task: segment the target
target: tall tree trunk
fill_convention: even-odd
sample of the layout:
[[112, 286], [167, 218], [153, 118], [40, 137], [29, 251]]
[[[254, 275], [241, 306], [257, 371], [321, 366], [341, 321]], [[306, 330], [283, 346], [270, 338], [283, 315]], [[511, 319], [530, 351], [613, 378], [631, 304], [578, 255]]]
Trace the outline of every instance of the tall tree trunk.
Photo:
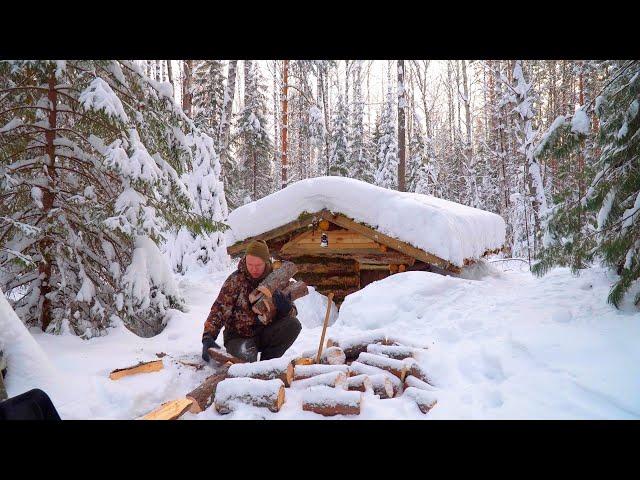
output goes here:
[[287, 150], [288, 146], [287, 142], [288, 128], [288, 84], [289, 60], [283, 60], [282, 89], [282, 115], [281, 146], [282, 150], [281, 157], [281, 168], [282, 188], [287, 187]]
[[193, 60], [184, 60], [183, 67], [183, 77], [182, 100], [182, 107], [185, 114], [190, 118], [192, 114], [192, 101], [193, 95], [191, 89], [193, 64]]
[[468, 81], [467, 71], [466, 64], [466, 60], [462, 60], [463, 89], [464, 96], [465, 116], [466, 123], [467, 143], [467, 147], [469, 150], [469, 154], [471, 154], [472, 140], [472, 133], [471, 114], [469, 94]]
[[224, 93], [222, 112], [218, 137], [218, 143], [220, 150], [223, 155], [226, 155], [229, 142], [230, 122], [232, 111], [236, 82], [237, 60], [230, 60], [228, 69], [227, 80]]
[[329, 171], [330, 167], [329, 162], [330, 138], [331, 134], [331, 127], [329, 119], [328, 92], [328, 72], [325, 68], [324, 64], [321, 70], [322, 101], [324, 113], [325, 125], [326, 132], [325, 133], [325, 160], [326, 168], [325, 175], [329, 175]]
[[174, 89], [174, 99], [175, 97], [175, 87], [174, 82], [172, 69], [171, 60], [167, 60], [167, 65], [168, 79]]
[[397, 63], [398, 87], [398, 147], [399, 151], [398, 174], [398, 191], [406, 191], [406, 174], [405, 176], [406, 164], [405, 131], [406, 125], [405, 113], [406, 105], [405, 85], [404, 60], [398, 60]]
[[55, 198], [56, 180], [57, 176], [55, 162], [55, 143], [57, 124], [57, 95], [55, 74], [52, 70], [49, 78], [47, 95], [49, 102], [48, 128], [45, 133], [46, 149], [48, 160], [45, 173], [46, 179], [46, 186], [43, 190], [42, 195], [43, 215], [47, 226], [44, 237], [39, 243], [40, 252], [42, 256], [38, 266], [41, 280], [40, 295], [42, 302], [39, 319], [42, 330], [46, 331], [52, 319], [51, 302], [48, 296], [52, 289], [50, 284], [51, 280], [51, 268], [54, 260], [51, 250], [52, 241], [49, 237], [52, 220], [49, 213], [52, 209]]

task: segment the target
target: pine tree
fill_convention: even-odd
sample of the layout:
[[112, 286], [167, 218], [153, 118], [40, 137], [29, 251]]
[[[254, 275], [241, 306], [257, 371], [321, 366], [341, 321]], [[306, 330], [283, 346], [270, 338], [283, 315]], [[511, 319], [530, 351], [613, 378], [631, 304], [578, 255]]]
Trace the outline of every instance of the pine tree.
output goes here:
[[248, 69], [245, 81], [245, 106], [238, 114], [236, 140], [239, 145], [243, 163], [239, 166], [244, 185], [237, 191], [235, 204], [243, 204], [246, 200], [248, 194], [252, 202], [271, 193], [271, 177], [273, 173], [273, 145], [268, 133], [268, 100], [265, 92], [266, 86], [257, 62], [252, 62]]
[[[554, 265], [570, 266], [574, 272], [586, 267], [590, 261], [600, 257], [604, 264], [615, 269], [620, 276], [611, 289], [608, 301], [619, 308], [629, 292], [634, 294], [633, 303], [640, 307], [640, 292], [638, 288], [640, 273], [640, 161], [640, 61], [634, 60], [617, 66], [611, 75], [611, 79], [595, 102], [595, 112], [598, 118], [598, 143], [601, 151], [593, 170], [586, 166], [585, 172], [592, 180], [584, 196], [575, 202], [570, 192], [561, 192], [546, 224], [545, 245], [538, 262], [532, 270], [541, 276]], [[537, 153], [564, 156], [580, 148], [580, 142], [590, 131], [587, 107], [577, 110], [571, 119], [562, 116], [556, 119], [538, 147]]]
[[349, 146], [350, 158], [349, 160], [350, 172], [349, 176], [366, 182], [373, 183], [375, 170], [372, 164], [370, 155], [367, 149], [367, 137], [364, 126], [364, 101], [362, 93], [362, 60], [357, 60], [354, 65], [354, 83], [353, 106], [349, 124]]
[[397, 138], [395, 130], [395, 119], [393, 113], [393, 107], [394, 99], [391, 86], [389, 85], [386, 100], [381, 117], [380, 124], [380, 135], [377, 146], [378, 168], [375, 179], [376, 185], [387, 188], [394, 189], [398, 189], [398, 155]]
[[185, 225], [172, 230], [166, 235], [167, 240], [162, 247], [163, 253], [169, 258], [170, 264], [174, 271], [178, 273], [186, 273], [194, 266], [206, 267], [209, 272], [219, 271], [229, 267], [230, 259], [226, 252], [226, 246], [224, 237], [222, 220], [228, 217], [228, 211], [223, 184], [220, 179], [221, 173], [221, 163], [214, 147], [213, 139], [207, 136], [202, 136], [193, 138], [193, 168], [181, 177], [193, 197], [193, 211], [211, 223], [210, 231], [204, 231], [197, 233], [192, 232]]
[[218, 60], [205, 60], [197, 63], [194, 69], [193, 76], [193, 116], [194, 122], [199, 128], [203, 129], [211, 136], [218, 141], [221, 128], [221, 121], [224, 111], [225, 90], [224, 85], [224, 67], [222, 61]]
[[330, 151], [330, 166], [329, 175], [348, 177], [349, 173], [348, 164], [349, 160], [348, 129], [348, 120], [345, 106], [341, 94], [338, 98], [334, 113], [331, 132]]
[[171, 85], [147, 78], [135, 62], [103, 60], [99, 61], [22, 61], [0, 62], [0, 94], [4, 101], [0, 121], [0, 204], [0, 288], [7, 293], [16, 312], [26, 324], [55, 332], [68, 328], [86, 338], [104, 334], [107, 326], [120, 322], [141, 336], [151, 336], [163, 329], [168, 308], [182, 308], [183, 302], [171, 273], [157, 246], [169, 226], [185, 226], [195, 232], [213, 231], [213, 224], [192, 211], [194, 198], [180, 176], [191, 169], [195, 145], [204, 137], [174, 102]]

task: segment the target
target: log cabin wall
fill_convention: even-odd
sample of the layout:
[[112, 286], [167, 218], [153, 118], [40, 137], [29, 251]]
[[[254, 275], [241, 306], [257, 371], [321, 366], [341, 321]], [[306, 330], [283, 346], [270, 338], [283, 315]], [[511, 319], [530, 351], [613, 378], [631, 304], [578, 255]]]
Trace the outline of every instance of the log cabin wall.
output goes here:
[[[299, 269], [293, 278], [303, 281], [325, 295], [333, 291], [335, 304], [340, 306], [345, 297], [371, 283], [396, 273], [411, 270], [431, 270], [431, 259], [438, 264], [448, 265], [446, 261], [398, 241], [390, 239], [381, 233], [348, 219], [324, 211], [313, 214], [307, 214], [290, 223], [254, 237], [266, 240], [273, 257], [277, 261], [288, 260], [294, 262]], [[232, 257], [243, 253], [247, 240], [227, 248]], [[321, 239], [324, 232], [328, 240], [328, 245], [321, 247]]]

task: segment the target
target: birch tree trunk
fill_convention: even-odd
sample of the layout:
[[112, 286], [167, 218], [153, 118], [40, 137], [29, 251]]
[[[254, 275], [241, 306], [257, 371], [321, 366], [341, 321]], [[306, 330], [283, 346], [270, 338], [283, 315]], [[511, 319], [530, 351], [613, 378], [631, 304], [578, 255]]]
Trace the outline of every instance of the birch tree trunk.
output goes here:
[[405, 89], [404, 84], [405, 80], [404, 67], [404, 60], [397, 60], [398, 90], [398, 147], [399, 151], [398, 174], [398, 191], [406, 191], [406, 174], [405, 176], [406, 164], [405, 131], [406, 125], [405, 112], [406, 104]]

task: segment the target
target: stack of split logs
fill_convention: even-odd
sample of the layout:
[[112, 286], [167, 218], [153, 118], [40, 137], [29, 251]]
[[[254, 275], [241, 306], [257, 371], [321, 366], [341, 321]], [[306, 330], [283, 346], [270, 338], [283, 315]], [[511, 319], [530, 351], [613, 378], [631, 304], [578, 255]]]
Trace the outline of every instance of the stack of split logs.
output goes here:
[[218, 362], [224, 364], [220, 373], [210, 376], [199, 386], [183, 398], [169, 402], [141, 418], [148, 419], [177, 418], [187, 411], [198, 413], [213, 405], [216, 411], [221, 414], [229, 413], [242, 404], [268, 408], [271, 412], [278, 412], [285, 401], [287, 388], [301, 392], [303, 410], [313, 412], [326, 416], [360, 414], [362, 401], [367, 391], [383, 400], [404, 396], [415, 402], [421, 412], [426, 414], [437, 402], [433, 383], [414, 358], [420, 349], [403, 345], [384, 336], [365, 336], [340, 341], [329, 339], [318, 364], [315, 352], [306, 352], [294, 358], [281, 358], [250, 363], [246, 363], [220, 350], [210, 349], [209, 354]]

